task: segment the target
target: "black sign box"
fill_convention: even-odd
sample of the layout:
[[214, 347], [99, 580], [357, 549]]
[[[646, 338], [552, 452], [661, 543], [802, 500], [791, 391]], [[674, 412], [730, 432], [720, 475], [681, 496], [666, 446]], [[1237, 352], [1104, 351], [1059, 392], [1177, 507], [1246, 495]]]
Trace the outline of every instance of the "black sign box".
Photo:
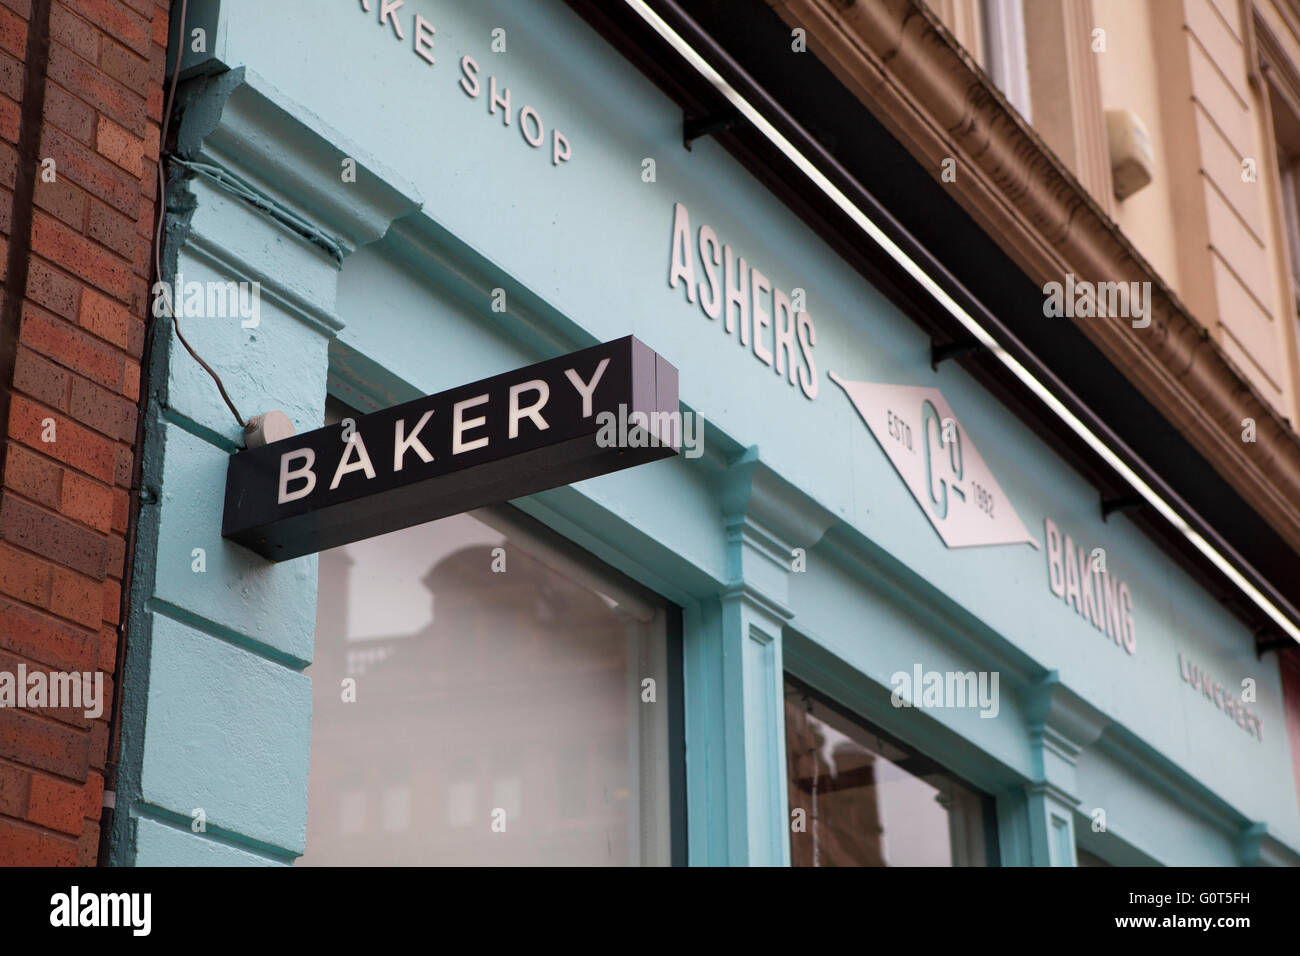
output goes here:
[[229, 460], [222, 535], [274, 561], [286, 560], [677, 454], [681, 445], [677, 369], [631, 335], [626, 337], [357, 418], [350, 429], [347, 421], [235, 454]]

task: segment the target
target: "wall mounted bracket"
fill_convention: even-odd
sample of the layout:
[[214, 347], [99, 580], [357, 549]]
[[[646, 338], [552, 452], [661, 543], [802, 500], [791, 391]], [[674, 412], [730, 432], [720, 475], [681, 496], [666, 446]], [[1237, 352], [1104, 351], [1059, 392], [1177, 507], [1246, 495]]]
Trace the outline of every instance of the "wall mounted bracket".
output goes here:
[[732, 109], [728, 109], [703, 116], [694, 117], [687, 115], [683, 117], [683, 145], [689, 152], [692, 148], [692, 142], [697, 139], [726, 131], [736, 126], [740, 122], [741, 118], [739, 111]]
[[1137, 495], [1106, 498], [1101, 498], [1101, 514], [1103, 521], [1107, 521], [1110, 514], [1117, 512], [1130, 511], [1145, 505], [1145, 499]]
[[938, 365], [949, 358], [954, 358], [970, 354], [976, 354], [988, 351], [987, 346], [972, 338], [941, 344], [931, 343], [931, 369], [937, 371]]

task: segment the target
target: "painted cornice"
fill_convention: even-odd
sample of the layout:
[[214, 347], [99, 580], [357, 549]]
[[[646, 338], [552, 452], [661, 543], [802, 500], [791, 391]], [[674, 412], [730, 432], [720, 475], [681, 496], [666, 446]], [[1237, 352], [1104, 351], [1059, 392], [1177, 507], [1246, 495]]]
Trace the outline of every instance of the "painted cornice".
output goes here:
[[[1004, 99], [932, 12], [914, 0], [765, 0], [789, 25], [804, 28], [810, 49], [938, 180], [945, 157], [957, 160], [957, 181], [943, 184], [968, 213], [1032, 280], [1041, 285], [1070, 273], [1095, 281], [1151, 281], [1151, 326], [1135, 331], [1126, 319], [1072, 319], [1081, 330], [1169, 421], [1291, 546], [1300, 551], [1300, 435], [1253, 388], [1194, 317], [1065, 166]], [[1246, 418], [1256, 421], [1257, 442], [1240, 441]]]

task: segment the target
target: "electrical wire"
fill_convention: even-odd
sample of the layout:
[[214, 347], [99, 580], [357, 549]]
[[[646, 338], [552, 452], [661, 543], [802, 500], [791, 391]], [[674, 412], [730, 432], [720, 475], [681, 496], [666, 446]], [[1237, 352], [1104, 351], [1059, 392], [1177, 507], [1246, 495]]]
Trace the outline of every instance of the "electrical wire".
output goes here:
[[[171, 319], [178, 339], [186, 350], [214, 381], [223, 400], [234, 416], [241, 429], [247, 427], [248, 421], [241, 414], [228, 393], [219, 375], [197, 352], [183, 336], [170, 298], [163, 283], [164, 293], [160, 296]], [[181, 0], [178, 35], [180, 39], [176, 52], [176, 61], [163, 110], [159, 145], [165, 147], [172, 109], [181, 69], [188, 0]], [[167, 200], [166, 190], [167, 182], [161, 155], [157, 167], [159, 185], [157, 222], [154, 237], [154, 262], [156, 279], [161, 282], [162, 270], [161, 259], [162, 237], [166, 214]]]

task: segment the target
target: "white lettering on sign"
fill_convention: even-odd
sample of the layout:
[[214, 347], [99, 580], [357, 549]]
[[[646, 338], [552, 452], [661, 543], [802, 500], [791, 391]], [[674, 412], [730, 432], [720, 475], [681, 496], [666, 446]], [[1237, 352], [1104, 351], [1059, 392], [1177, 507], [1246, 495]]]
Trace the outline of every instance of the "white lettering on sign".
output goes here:
[[1103, 632], [1131, 655], [1136, 652], [1136, 638], [1132, 610], [1132, 596], [1128, 585], [1117, 578], [1083, 546], [1077, 547], [1069, 534], [1064, 534], [1050, 518], [1044, 518], [1049, 589], [1099, 631]]
[[948, 548], [1023, 543], [1040, 547], [1019, 518], [988, 467], [938, 389], [847, 381], [830, 371], [829, 376], [843, 390]]
[[[316, 485], [316, 478], [313, 469], [315, 462], [315, 452], [308, 448], [284, 453], [280, 460], [280, 473], [278, 491], [278, 503], [282, 505], [307, 496], [313, 491]], [[300, 478], [305, 479], [305, 485], [291, 492], [288, 489], [289, 482]], [[304, 462], [300, 468], [290, 468], [291, 463], [296, 460]]]
[[[545, 143], [547, 130], [540, 113], [533, 106], [525, 105], [519, 109], [517, 125], [524, 141], [533, 148], [539, 148]], [[499, 86], [495, 75], [488, 75], [487, 112], [491, 115], [500, 114], [502, 125], [509, 127], [512, 122], [511, 93], [509, 87]], [[462, 75], [459, 84], [466, 95], [473, 99], [478, 99], [483, 87], [478, 77], [480, 67], [470, 55], [463, 55], [460, 61]], [[558, 166], [570, 159], [572, 154], [568, 139], [557, 128], [550, 131], [552, 166]]]
[[433, 415], [433, 409], [428, 409], [420, 418], [410, 435], [404, 437], [405, 419], [399, 419], [395, 425], [394, 459], [393, 472], [399, 472], [403, 469], [405, 455], [408, 450], [414, 450], [423, 463], [427, 464], [433, 461], [433, 456], [419, 439], [419, 434]]
[[[518, 437], [520, 420], [525, 417], [529, 418], [538, 430], [545, 430], [550, 427], [540, 413], [540, 409], [546, 404], [550, 396], [549, 386], [544, 380], [537, 379], [511, 386], [509, 393], [509, 406], [508, 437], [513, 439]], [[520, 394], [526, 391], [536, 392], [537, 399], [532, 405], [521, 407], [519, 401]]]
[[[516, 125], [525, 144], [535, 149], [542, 148], [549, 135], [552, 166], [561, 166], [573, 156], [568, 138], [557, 128], [548, 129], [539, 110], [530, 105], [521, 104], [515, 123], [511, 106], [512, 96], [510, 88], [501, 84], [494, 74], [487, 77], [489, 91], [487, 113], [494, 116], [499, 113], [503, 126]], [[363, 0], [359, 8], [363, 13], [375, 15], [371, 22], [377, 23], [395, 41], [406, 43], [408, 35], [405, 24], [410, 26], [410, 51], [428, 66], [436, 66], [435, 50], [437, 34], [436, 26], [420, 14], [403, 10], [405, 0], [380, 0], [376, 9], [368, 0]], [[467, 54], [460, 58], [461, 75], [458, 82], [463, 92], [472, 99], [477, 99], [484, 88], [478, 77], [480, 65]]]
[[728, 244], [721, 244], [714, 230], [706, 224], [700, 227], [697, 240], [693, 239], [688, 210], [682, 203], [674, 203], [674, 209], [668, 281], [671, 290], [683, 285], [687, 303], [698, 303], [708, 319], [723, 317], [726, 334], [738, 333], [740, 345], [752, 348], [752, 355], [794, 386], [796, 382], [808, 400], [816, 399], [818, 392], [818, 373], [812, 353], [817, 337], [810, 313], [793, 309], [790, 297], [774, 286], [764, 274], [751, 266]]
[[489, 445], [489, 438], [485, 436], [467, 442], [463, 441], [463, 435], [467, 430], [483, 426], [487, 420], [483, 415], [466, 421], [463, 417], [464, 409], [476, 407], [489, 402], [489, 394], [484, 394], [453, 404], [452, 454], [456, 455]]
[[1236, 698], [1233, 693], [1233, 685], [1225, 686], [1211, 678], [1207, 671], [1199, 668], [1179, 652], [1178, 657], [1181, 677], [1193, 690], [1212, 702], [1236, 723], [1258, 740], [1262, 742], [1262, 720], [1245, 702]]

